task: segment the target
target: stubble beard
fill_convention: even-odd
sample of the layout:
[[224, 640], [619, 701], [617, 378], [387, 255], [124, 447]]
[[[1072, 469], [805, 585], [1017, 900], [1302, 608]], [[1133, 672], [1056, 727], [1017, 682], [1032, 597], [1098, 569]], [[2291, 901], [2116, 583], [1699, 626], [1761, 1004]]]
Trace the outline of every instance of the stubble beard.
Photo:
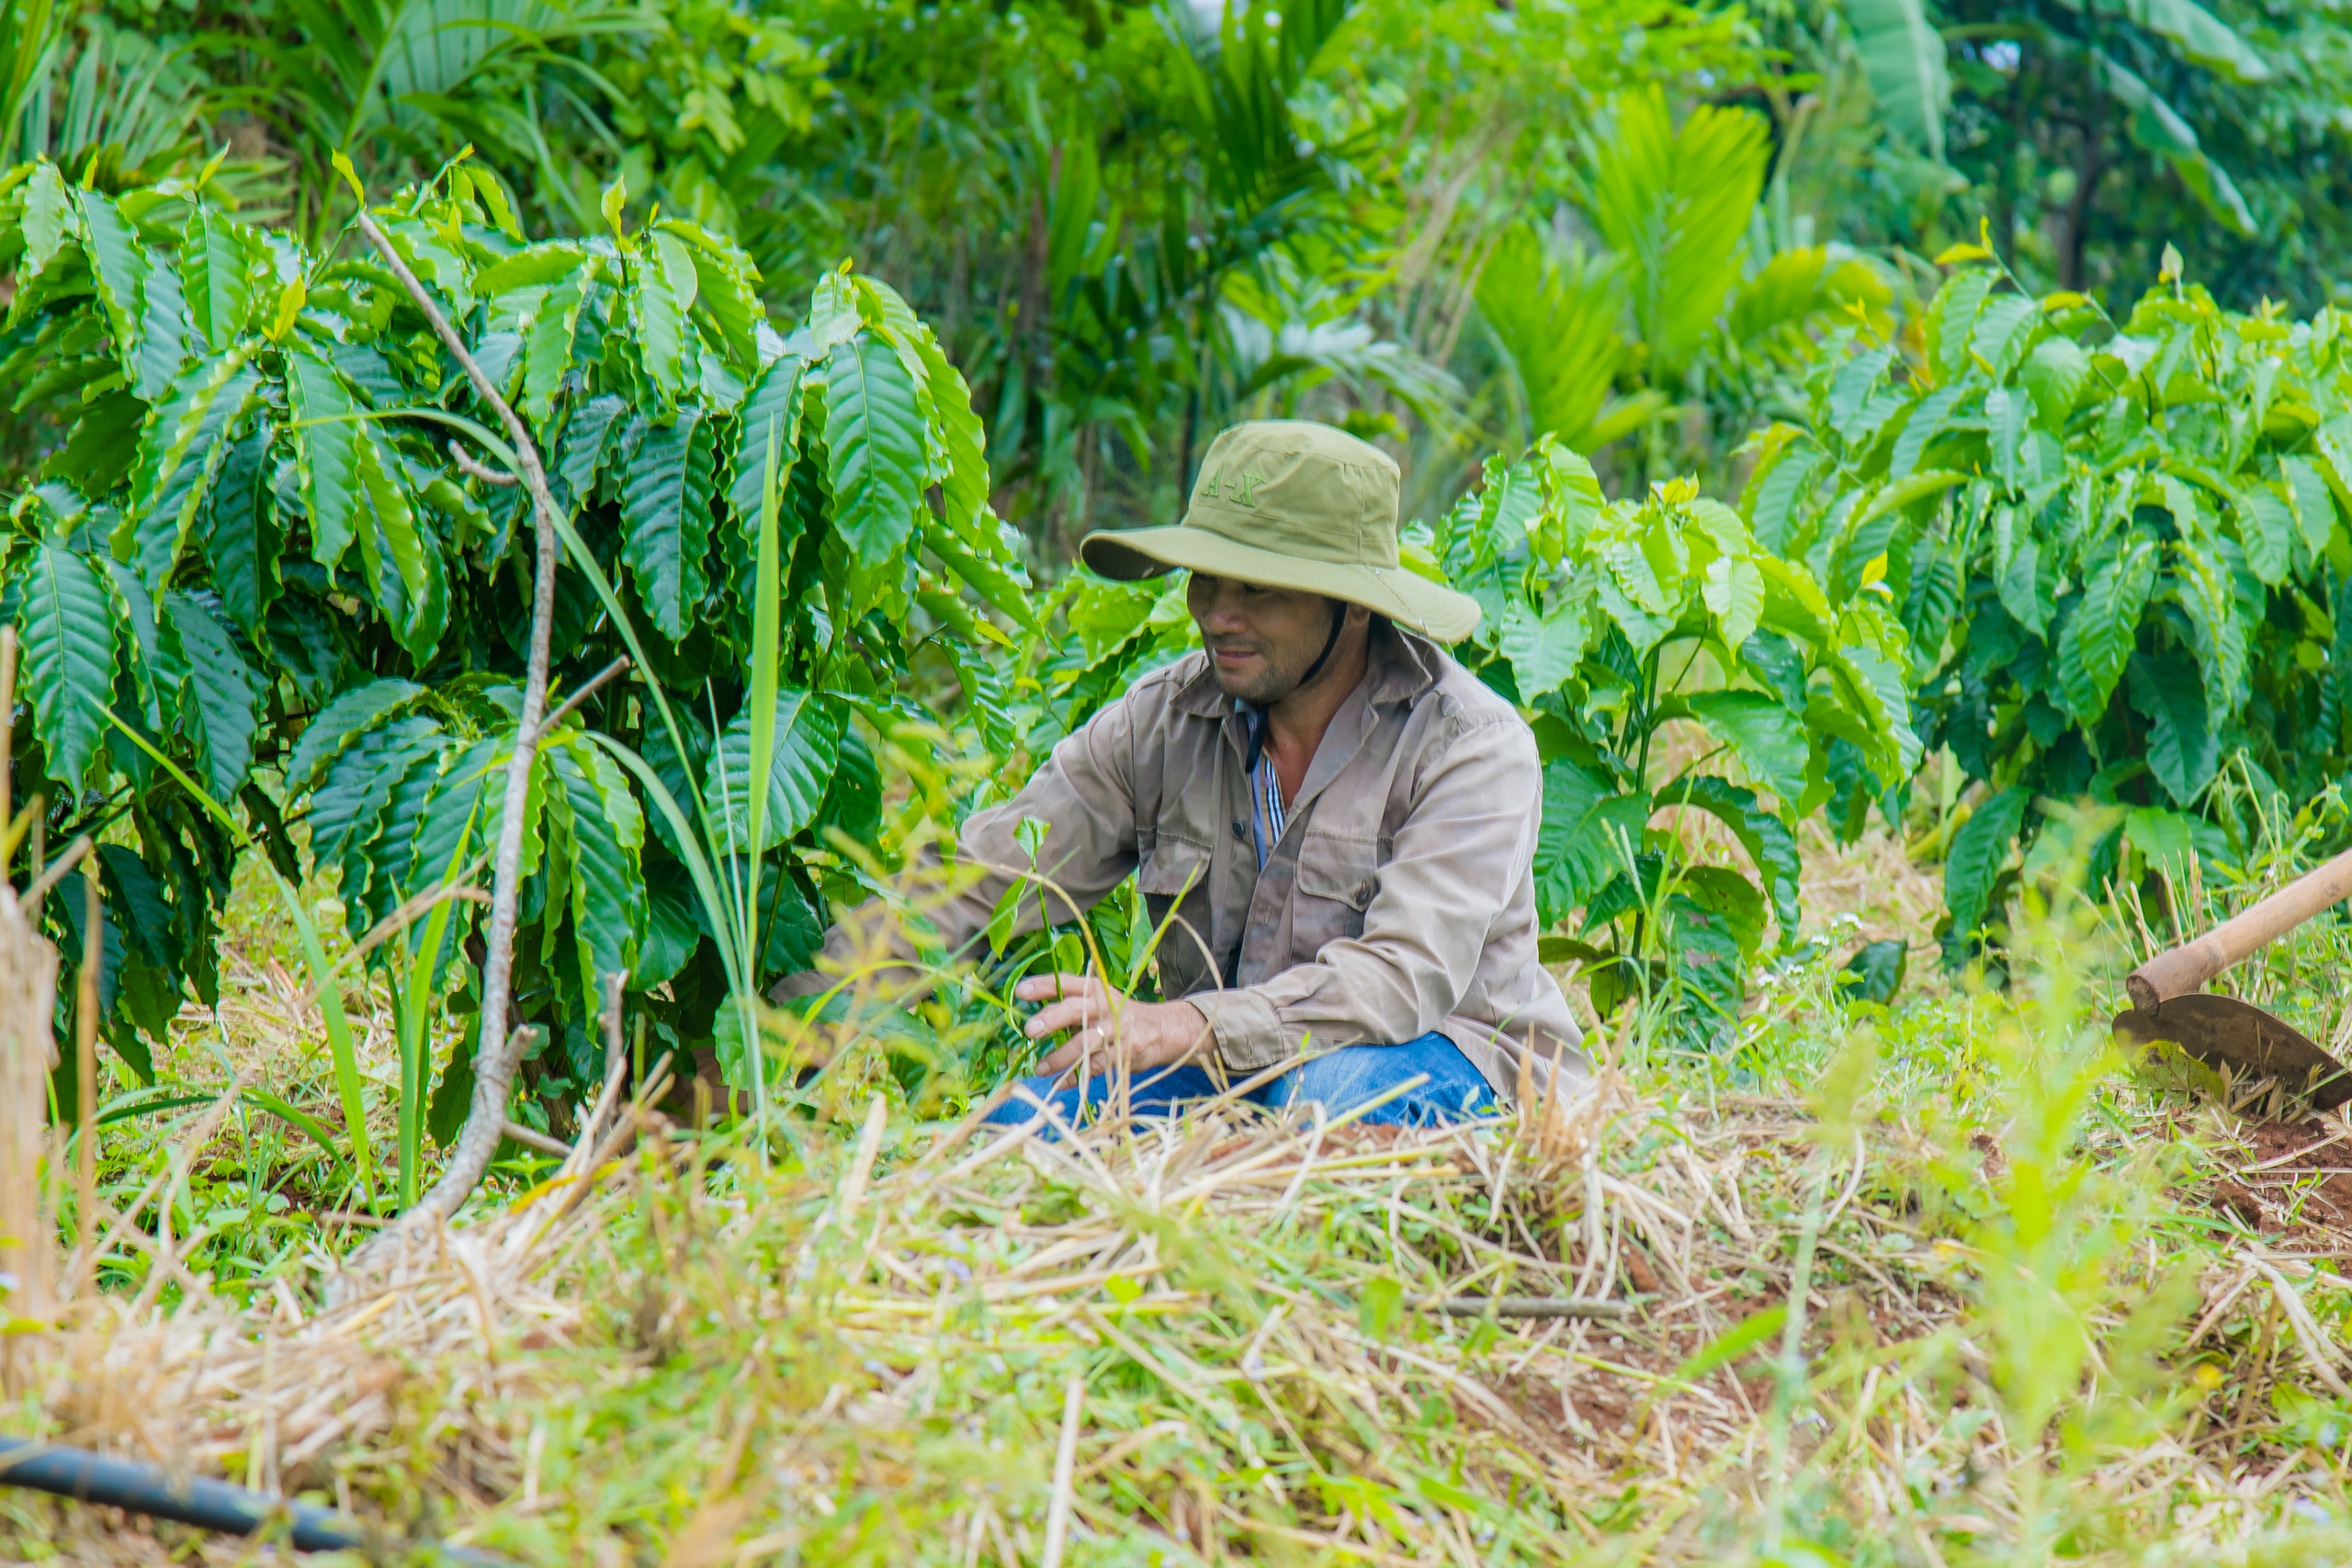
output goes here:
[[1233, 681], [1211, 658], [1211, 671], [1220, 690], [1227, 695], [1260, 708], [1267, 708], [1296, 691], [1306, 671], [1316, 656], [1313, 649], [1286, 659], [1277, 649], [1252, 649], [1262, 652], [1265, 663], [1254, 679], [1244, 682]]

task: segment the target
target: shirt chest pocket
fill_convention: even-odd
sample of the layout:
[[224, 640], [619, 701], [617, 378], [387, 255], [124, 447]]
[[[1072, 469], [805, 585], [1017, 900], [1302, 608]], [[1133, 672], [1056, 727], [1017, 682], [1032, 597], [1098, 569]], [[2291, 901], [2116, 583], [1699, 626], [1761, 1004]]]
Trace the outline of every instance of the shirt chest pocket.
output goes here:
[[1211, 936], [1210, 901], [1207, 886], [1213, 862], [1209, 848], [1161, 832], [1136, 870], [1136, 883], [1155, 931], [1166, 926], [1155, 955], [1163, 997], [1174, 998], [1217, 984], [1215, 966], [1203, 950]]
[[1361, 936], [1366, 909], [1378, 890], [1380, 868], [1385, 858], [1380, 840], [1309, 829], [1300, 843], [1295, 875], [1292, 928], [1299, 958], [1309, 957], [1329, 942], [1351, 940]]

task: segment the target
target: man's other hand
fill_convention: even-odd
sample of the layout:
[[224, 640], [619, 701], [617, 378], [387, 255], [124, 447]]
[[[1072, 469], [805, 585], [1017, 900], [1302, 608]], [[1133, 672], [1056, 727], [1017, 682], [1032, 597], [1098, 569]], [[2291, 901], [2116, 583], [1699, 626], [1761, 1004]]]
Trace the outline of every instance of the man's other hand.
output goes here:
[[1044, 1060], [1037, 1071], [1057, 1076], [1088, 1055], [1093, 1071], [1108, 1071], [1122, 1056], [1130, 1072], [1182, 1062], [1211, 1039], [1204, 1015], [1188, 1002], [1148, 1003], [1117, 999], [1101, 980], [1080, 975], [1038, 975], [1021, 981], [1013, 992], [1019, 1000], [1048, 1003], [1025, 1025], [1028, 1037], [1038, 1041], [1069, 1030], [1071, 1037]]

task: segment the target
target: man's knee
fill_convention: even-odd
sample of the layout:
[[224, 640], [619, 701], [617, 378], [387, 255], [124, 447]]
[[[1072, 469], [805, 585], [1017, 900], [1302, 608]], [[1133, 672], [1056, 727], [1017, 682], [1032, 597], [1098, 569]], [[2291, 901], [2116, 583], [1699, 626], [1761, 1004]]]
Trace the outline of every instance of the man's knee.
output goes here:
[[1319, 1101], [1328, 1115], [1341, 1116], [1369, 1105], [1362, 1119], [1372, 1122], [1425, 1123], [1490, 1113], [1498, 1108], [1493, 1095], [1473, 1065], [1442, 1035], [1432, 1034], [1396, 1045], [1347, 1046], [1310, 1058], [1270, 1086], [1261, 1098], [1272, 1106]]

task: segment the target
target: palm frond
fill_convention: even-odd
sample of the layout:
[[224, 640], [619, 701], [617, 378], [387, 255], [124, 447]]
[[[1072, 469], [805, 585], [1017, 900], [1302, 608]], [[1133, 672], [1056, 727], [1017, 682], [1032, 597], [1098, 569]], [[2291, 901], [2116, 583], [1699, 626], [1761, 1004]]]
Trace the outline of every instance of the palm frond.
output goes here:
[[1702, 105], [1676, 130], [1662, 89], [1654, 86], [1616, 99], [1607, 132], [1588, 148], [1592, 172], [1584, 190], [1585, 205], [1611, 247], [1629, 263], [1634, 322], [1657, 378], [1678, 376], [1704, 342], [1741, 274], [1749, 216], [1760, 193], [1770, 151], [1769, 130], [1761, 117], [1746, 109]]

